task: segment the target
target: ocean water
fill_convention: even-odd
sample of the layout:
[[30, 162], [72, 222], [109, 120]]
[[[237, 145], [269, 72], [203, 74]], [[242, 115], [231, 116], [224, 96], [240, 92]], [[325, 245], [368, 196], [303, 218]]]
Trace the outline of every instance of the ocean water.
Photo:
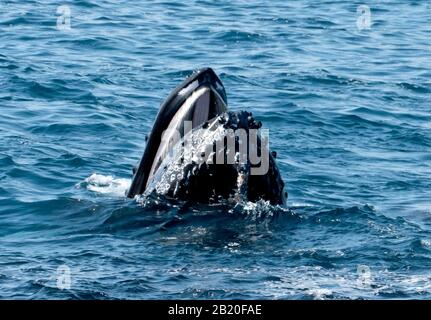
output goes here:
[[[431, 299], [431, 2], [423, 0], [375, 1], [242, 1], [136, 1], [80, 0], [74, 1], [0, 0], [0, 298], [5, 299], [318, 299]], [[264, 202], [206, 206], [185, 206], [177, 202], [153, 200], [140, 204], [123, 196], [131, 180], [132, 167], [139, 160], [159, 106], [172, 89], [195, 69], [212, 66], [224, 81], [231, 110], [249, 109], [270, 131], [270, 145], [278, 154], [278, 163], [289, 193], [288, 207], [273, 207]]]

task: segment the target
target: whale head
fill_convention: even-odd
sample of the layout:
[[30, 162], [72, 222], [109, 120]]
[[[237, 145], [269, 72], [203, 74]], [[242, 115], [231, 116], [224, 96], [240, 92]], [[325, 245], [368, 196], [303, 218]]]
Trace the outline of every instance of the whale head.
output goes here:
[[127, 195], [132, 198], [137, 195], [156, 193], [177, 199], [201, 202], [215, 202], [223, 199], [256, 201], [260, 199], [267, 200], [274, 204], [284, 204], [288, 195], [284, 191], [284, 185], [275, 161], [275, 153], [269, 152], [268, 137], [261, 135], [260, 123], [254, 120], [251, 113], [242, 111], [237, 113], [228, 111], [226, 93], [222, 82], [212, 69], [205, 68], [192, 75], [173, 91], [162, 105], [157, 116], [151, 132], [142, 158], [134, 174], [133, 180]]

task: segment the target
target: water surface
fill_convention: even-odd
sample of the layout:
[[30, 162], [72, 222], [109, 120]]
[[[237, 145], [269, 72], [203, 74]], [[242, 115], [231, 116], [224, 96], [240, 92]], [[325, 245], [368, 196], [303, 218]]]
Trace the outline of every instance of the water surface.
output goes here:
[[[122, 299], [193, 298], [246, 299], [431, 298], [431, 49], [431, 4], [424, 0], [370, 2], [371, 29], [358, 30], [358, 1], [188, 1], [182, 4], [169, 1], [69, 1], [71, 29], [57, 27], [59, 1], [28, 0], [16, 1], [1, 0], [0, 11], [0, 298], [53, 299]], [[150, 202], [143, 206], [123, 197], [131, 178], [131, 167], [139, 160], [160, 103], [179, 82], [197, 68], [211, 65], [225, 83], [231, 110], [249, 109], [270, 131], [270, 144], [278, 154], [278, 163], [289, 193], [288, 208], [272, 207], [264, 202], [239, 204], [235, 209], [224, 205], [187, 207], [166, 201]], [[72, 275], [70, 289], [57, 281], [66, 266]]]

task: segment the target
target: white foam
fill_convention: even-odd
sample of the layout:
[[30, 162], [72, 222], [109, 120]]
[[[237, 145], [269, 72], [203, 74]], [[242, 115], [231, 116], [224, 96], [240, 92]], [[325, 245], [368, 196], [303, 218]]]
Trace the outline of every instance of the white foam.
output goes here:
[[130, 187], [131, 181], [130, 179], [118, 178], [114, 178], [113, 176], [109, 175], [92, 174], [91, 176], [85, 179], [84, 184], [86, 186], [87, 190], [98, 193], [103, 194], [118, 196], [120, 197], [125, 195], [127, 189]]

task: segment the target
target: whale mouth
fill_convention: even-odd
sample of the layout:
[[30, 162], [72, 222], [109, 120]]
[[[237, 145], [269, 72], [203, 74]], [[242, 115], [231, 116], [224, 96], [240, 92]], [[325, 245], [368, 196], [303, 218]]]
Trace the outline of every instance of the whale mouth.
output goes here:
[[186, 124], [191, 125], [191, 129], [197, 128], [205, 122], [214, 118], [227, 111], [227, 99], [224, 87], [220, 79], [211, 68], [206, 68], [198, 71], [188, 78], [172, 92], [161, 106], [153, 127], [149, 136], [144, 154], [135, 172], [133, 180], [127, 194], [130, 199], [138, 195], [143, 194], [166, 156], [170, 153], [173, 147], [184, 137], [185, 127]]

